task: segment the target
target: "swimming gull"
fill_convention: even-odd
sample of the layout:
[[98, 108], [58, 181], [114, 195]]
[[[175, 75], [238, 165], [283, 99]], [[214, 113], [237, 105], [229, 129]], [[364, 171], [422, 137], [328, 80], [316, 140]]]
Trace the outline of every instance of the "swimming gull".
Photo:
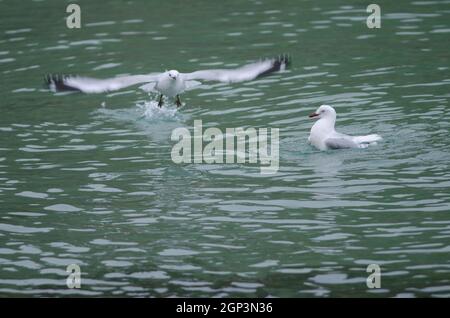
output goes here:
[[351, 148], [366, 148], [369, 144], [373, 144], [382, 139], [380, 135], [374, 134], [362, 136], [351, 136], [336, 132], [335, 128], [336, 116], [336, 112], [333, 107], [326, 105], [322, 105], [317, 110], [317, 111], [308, 116], [311, 118], [318, 118], [318, 121], [312, 126], [308, 140], [310, 144], [311, 144], [320, 150], [336, 149]]

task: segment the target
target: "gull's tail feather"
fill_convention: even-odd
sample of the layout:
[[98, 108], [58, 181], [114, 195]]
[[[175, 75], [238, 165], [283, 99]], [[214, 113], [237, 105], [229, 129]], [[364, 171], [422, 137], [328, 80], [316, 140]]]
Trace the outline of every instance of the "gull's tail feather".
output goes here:
[[376, 134], [369, 134], [371, 135], [362, 136], [358, 136], [354, 137], [354, 141], [359, 144], [367, 144], [374, 143], [380, 140], [382, 140], [382, 138], [380, 135]]

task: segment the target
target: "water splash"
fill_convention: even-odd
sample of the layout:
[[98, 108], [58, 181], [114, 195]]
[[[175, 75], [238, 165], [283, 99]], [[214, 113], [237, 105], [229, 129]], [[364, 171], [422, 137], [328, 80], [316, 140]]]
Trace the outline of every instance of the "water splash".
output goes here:
[[165, 106], [161, 107], [158, 106], [158, 102], [154, 101], [144, 101], [136, 104], [137, 108], [137, 112], [141, 113], [140, 119], [152, 119], [165, 120], [180, 119], [181, 116], [177, 108], [170, 104], [166, 104]]
[[150, 136], [153, 141], [159, 142], [166, 144], [169, 139], [173, 129], [183, 126], [189, 117], [182, 112], [179, 112], [175, 105], [166, 102], [163, 107], [159, 108], [157, 101], [152, 100], [150, 101], [139, 101], [135, 103], [135, 107], [119, 108], [108, 108], [107, 104], [103, 102], [100, 107], [94, 111], [94, 116], [102, 122], [113, 122], [127, 125], [131, 124], [132, 126], [136, 127], [139, 132], [144, 134]]

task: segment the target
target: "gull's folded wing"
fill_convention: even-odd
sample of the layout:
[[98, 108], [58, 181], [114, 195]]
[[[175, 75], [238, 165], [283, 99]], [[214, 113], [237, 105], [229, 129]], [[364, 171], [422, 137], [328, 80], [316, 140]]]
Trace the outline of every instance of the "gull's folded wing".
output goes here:
[[341, 138], [337, 137], [335, 138], [329, 138], [325, 140], [325, 145], [330, 149], [339, 149], [354, 148], [358, 148], [359, 146], [355, 142], [351, 140], [346, 138]]
[[137, 84], [157, 81], [160, 74], [154, 73], [155, 74], [143, 75], [123, 76], [106, 79], [98, 79], [86, 77], [55, 75], [47, 75], [45, 80], [50, 89], [57, 91], [80, 91], [86, 93], [99, 93], [117, 90]]
[[290, 61], [289, 57], [287, 55], [283, 55], [276, 58], [263, 60], [234, 69], [217, 69], [196, 71], [196, 72], [182, 74], [185, 80], [201, 80], [210, 81], [233, 82], [237, 82], [248, 81], [277, 71], [284, 70], [289, 65]]

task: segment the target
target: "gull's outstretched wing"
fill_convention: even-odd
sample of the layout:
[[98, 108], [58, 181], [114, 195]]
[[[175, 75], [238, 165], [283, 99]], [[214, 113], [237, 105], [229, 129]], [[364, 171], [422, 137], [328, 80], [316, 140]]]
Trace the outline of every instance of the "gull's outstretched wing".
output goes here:
[[86, 93], [99, 93], [117, 90], [140, 83], [146, 83], [156, 81], [161, 74], [157, 73], [152, 73], [154, 74], [142, 75], [123, 76], [107, 79], [98, 79], [86, 77], [55, 75], [47, 75], [45, 79], [48, 86], [55, 91], [80, 91]]
[[350, 139], [344, 138], [334, 137], [336, 138], [329, 138], [325, 140], [325, 145], [330, 149], [342, 149], [353, 148], [357, 148], [360, 146], [359, 145]]
[[209, 81], [232, 82], [239, 82], [252, 80], [258, 77], [264, 76], [277, 71], [284, 70], [290, 63], [290, 59], [288, 55], [283, 55], [276, 58], [261, 60], [261, 61], [245, 65], [235, 69], [219, 69], [203, 70], [190, 73], [181, 74], [185, 80], [202, 80]]

